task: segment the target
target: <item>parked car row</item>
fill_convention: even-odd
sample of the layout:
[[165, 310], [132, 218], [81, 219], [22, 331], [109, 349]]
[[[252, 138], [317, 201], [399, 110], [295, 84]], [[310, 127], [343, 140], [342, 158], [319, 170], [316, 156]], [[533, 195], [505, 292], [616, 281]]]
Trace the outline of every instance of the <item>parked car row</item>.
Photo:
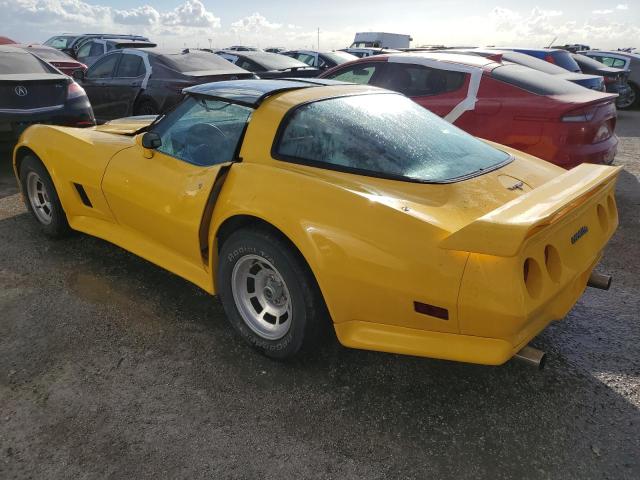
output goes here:
[[[63, 69], [74, 78], [73, 84], [86, 93], [98, 123], [134, 115], [158, 115], [171, 110], [183, 97], [183, 90], [194, 85], [225, 80], [261, 78], [305, 78], [318, 77], [380, 87], [402, 93], [424, 107], [474, 135], [515, 148], [568, 168], [584, 162], [611, 163], [617, 150], [615, 103], [620, 109], [630, 106], [637, 97], [627, 84], [628, 72], [596, 62], [590, 55], [574, 54], [562, 49], [525, 49], [500, 47], [447, 49], [443, 47], [432, 47], [404, 52], [366, 46], [371, 53], [360, 58], [345, 51], [292, 50], [275, 53], [240, 45], [223, 50], [199, 49], [170, 50], [157, 48], [148, 38], [134, 35], [99, 34], [65, 35], [48, 39], [45, 46], [17, 45], [42, 62], [49, 54], [49, 64]], [[76, 60], [73, 67], [50, 55], [50, 50], [63, 57], [66, 52], [89, 61], [89, 69]], [[9, 73], [12, 67], [8, 64], [1, 73]], [[22, 128], [11, 128], [12, 132], [19, 133]], [[23, 126], [32, 121], [25, 118]]]

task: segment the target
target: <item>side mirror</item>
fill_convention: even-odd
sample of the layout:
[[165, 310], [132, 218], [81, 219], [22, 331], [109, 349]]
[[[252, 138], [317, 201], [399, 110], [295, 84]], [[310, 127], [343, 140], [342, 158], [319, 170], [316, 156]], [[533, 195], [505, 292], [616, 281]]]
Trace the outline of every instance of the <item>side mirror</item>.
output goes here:
[[84, 70], [79, 68], [80, 69], [77, 69], [72, 72], [72, 76], [74, 79], [75, 80], [79, 82], [83, 82], [85, 79], [85, 74]]
[[155, 149], [161, 146], [162, 142], [160, 137], [157, 133], [153, 132], [147, 132], [143, 134], [141, 141], [142, 147], [148, 149]]

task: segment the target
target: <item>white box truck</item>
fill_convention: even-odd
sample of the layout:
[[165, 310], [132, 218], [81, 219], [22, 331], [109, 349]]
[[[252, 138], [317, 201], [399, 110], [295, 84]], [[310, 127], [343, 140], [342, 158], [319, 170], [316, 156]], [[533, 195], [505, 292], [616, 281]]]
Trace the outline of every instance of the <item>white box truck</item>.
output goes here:
[[408, 48], [410, 47], [410, 43], [413, 39], [410, 35], [390, 33], [380, 32], [356, 32], [354, 40], [350, 48], [380, 48], [397, 49]]

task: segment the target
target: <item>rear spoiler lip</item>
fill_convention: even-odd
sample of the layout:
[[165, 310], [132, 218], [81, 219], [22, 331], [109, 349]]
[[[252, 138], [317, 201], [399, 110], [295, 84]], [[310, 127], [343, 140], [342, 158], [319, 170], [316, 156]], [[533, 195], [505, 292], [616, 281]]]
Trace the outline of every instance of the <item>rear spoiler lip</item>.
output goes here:
[[525, 194], [486, 214], [447, 236], [438, 246], [443, 249], [469, 252], [504, 257], [512, 257], [518, 254], [526, 239], [540, 227], [551, 224], [563, 216], [569, 210], [573, 210], [572, 204], [604, 188], [615, 180], [623, 168], [600, 165], [582, 164]]

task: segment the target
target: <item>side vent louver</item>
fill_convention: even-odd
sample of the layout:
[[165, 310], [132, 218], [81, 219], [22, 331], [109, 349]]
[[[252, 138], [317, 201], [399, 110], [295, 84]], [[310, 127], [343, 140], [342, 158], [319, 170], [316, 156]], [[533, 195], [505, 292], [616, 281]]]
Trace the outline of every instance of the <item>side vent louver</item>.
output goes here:
[[81, 200], [85, 206], [92, 208], [92, 204], [83, 186], [79, 184], [75, 183], [74, 184], [74, 185], [81, 199]]

